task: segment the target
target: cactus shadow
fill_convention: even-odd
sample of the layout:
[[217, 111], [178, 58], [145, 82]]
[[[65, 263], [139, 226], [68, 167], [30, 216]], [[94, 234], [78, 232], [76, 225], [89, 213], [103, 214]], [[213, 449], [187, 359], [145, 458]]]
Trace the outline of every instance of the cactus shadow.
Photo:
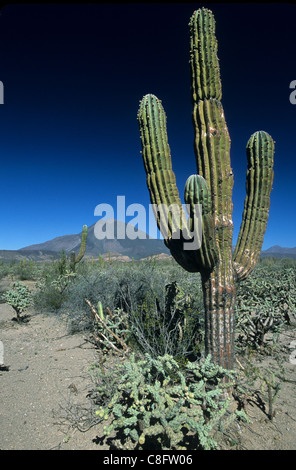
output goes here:
[[26, 324], [30, 322], [32, 315], [28, 314], [24, 315], [23, 314], [20, 318], [14, 317], [12, 319], [12, 321], [17, 323], [18, 324], [23, 325], [21, 324]]

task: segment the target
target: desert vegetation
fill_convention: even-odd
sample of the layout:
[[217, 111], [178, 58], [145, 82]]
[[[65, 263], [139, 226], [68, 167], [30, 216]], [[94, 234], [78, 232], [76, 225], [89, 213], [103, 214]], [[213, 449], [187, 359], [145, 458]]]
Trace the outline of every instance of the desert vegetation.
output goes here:
[[[78, 264], [74, 274], [71, 268], [71, 258], [62, 252], [59, 259], [48, 263], [13, 263], [0, 265], [1, 277], [11, 281], [21, 297], [28, 298], [28, 289], [19, 289], [29, 281], [32, 285], [30, 300], [34, 304], [34, 314], [54, 315], [67, 324], [69, 335], [82, 332], [96, 351], [98, 360], [88, 366], [93, 386], [85, 400], [91, 400], [93, 413], [87, 418], [98, 430], [102, 440], [117, 449], [207, 449], [218, 448], [226, 437], [231, 435], [231, 442], [237, 442], [235, 426], [248, 426], [247, 403], [253, 400], [263, 404], [267, 420], [272, 421], [277, 410], [277, 398], [283, 383], [290, 380], [284, 366], [289, 362], [289, 344], [284, 345], [278, 338], [295, 330], [296, 292], [296, 262], [291, 259], [262, 259], [247, 280], [240, 284], [237, 294], [235, 347], [236, 355], [235, 368], [226, 370], [211, 361], [211, 357], [206, 355], [204, 340], [204, 317], [201, 280], [198, 273], [187, 273], [174, 260], [160, 261], [154, 259], [127, 263], [85, 260]], [[9, 302], [12, 293], [10, 289], [2, 293], [2, 302]], [[265, 361], [273, 359], [272, 367], [265, 367]], [[24, 315], [17, 317], [20, 328]]]

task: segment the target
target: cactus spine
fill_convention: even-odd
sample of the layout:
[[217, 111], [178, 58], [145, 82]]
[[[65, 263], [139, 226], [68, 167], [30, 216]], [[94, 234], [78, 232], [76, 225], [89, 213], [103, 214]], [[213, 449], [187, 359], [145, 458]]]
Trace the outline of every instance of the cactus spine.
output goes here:
[[82, 230], [81, 241], [80, 250], [76, 258], [75, 253], [76, 252], [71, 252], [70, 257], [70, 266], [71, 272], [75, 273], [75, 267], [82, 259], [85, 253], [87, 237], [87, 225], [84, 225]]
[[[198, 175], [191, 175], [186, 182], [184, 196], [185, 202], [190, 205], [190, 228], [195, 219], [194, 204], [202, 204], [202, 244], [199, 250], [184, 250], [183, 245], [185, 229], [178, 238], [173, 235], [187, 225], [183, 215], [179, 216], [182, 205], [173, 172], [166, 128], [166, 116], [160, 100], [155, 95], [147, 94], [141, 101], [138, 116], [142, 148], [142, 155], [152, 204], [174, 207], [169, 216], [167, 235], [163, 233], [166, 245], [177, 262], [189, 272], [201, 272], [205, 311], [205, 336], [206, 354], [211, 353], [213, 361], [225, 368], [232, 369], [234, 362], [234, 314], [236, 283], [246, 278], [255, 266], [260, 253], [267, 224], [273, 178], [273, 165], [274, 143], [272, 138], [264, 131], [255, 132], [248, 141], [247, 148], [248, 165], [245, 203], [240, 231], [234, 255], [232, 251], [233, 225], [232, 218], [233, 205], [232, 200], [233, 176], [230, 160], [230, 139], [221, 102], [222, 91], [215, 33], [215, 18], [210, 10], [203, 8], [194, 12], [189, 22], [190, 38], [190, 56], [191, 86], [193, 110], [192, 117], [194, 128], [194, 147]], [[161, 211], [157, 213], [157, 226], [162, 232]]]

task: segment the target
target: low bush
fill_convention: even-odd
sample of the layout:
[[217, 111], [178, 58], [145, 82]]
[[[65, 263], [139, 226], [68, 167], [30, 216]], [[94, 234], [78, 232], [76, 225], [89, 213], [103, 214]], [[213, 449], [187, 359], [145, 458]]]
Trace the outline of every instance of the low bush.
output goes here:
[[[147, 352], [155, 357], [159, 355], [170, 354], [181, 359], [191, 354], [197, 355], [201, 340], [200, 329], [202, 301], [198, 279], [191, 279], [189, 273], [182, 272], [182, 276], [174, 269], [168, 269], [162, 270], [151, 264], [139, 264], [133, 265], [109, 265], [104, 268], [86, 275], [78, 275], [68, 287], [67, 292], [67, 298], [62, 307], [69, 321], [69, 327], [72, 332], [93, 329], [93, 319], [89, 307], [85, 301], [85, 297], [95, 307], [100, 301], [104, 312], [108, 308], [112, 315], [123, 315], [130, 331], [129, 339], [133, 347], [143, 353]], [[109, 322], [111, 316], [107, 316]]]
[[12, 288], [8, 290], [2, 295], [2, 299], [7, 303], [12, 306], [16, 313], [18, 322], [22, 322], [23, 318], [21, 315], [31, 304], [32, 300], [31, 292], [26, 285], [20, 282], [16, 282], [12, 284]]
[[211, 449], [216, 447], [214, 432], [218, 425], [227, 426], [236, 416], [245, 417], [244, 413], [238, 412], [231, 414], [227, 413], [230, 402], [224, 395], [225, 389], [231, 386], [231, 382], [223, 384], [223, 378], [233, 379], [235, 373], [224, 369], [211, 363], [210, 357], [198, 364], [189, 362], [182, 366], [169, 355], [153, 358], [146, 353], [144, 358], [138, 362], [133, 354], [128, 361], [118, 365], [108, 373], [102, 372], [97, 364], [93, 365], [92, 370], [99, 382], [93, 396], [98, 407], [97, 414], [106, 424], [103, 429], [105, 437], [113, 435], [110, 441], [115, 448], [129, 450], [154, 449], [170, 450], [179, 449]]

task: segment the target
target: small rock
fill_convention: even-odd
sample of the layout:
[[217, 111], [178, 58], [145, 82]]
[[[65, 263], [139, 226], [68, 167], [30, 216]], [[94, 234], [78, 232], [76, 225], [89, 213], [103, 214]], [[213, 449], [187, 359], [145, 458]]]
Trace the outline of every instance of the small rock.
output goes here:
[[75, 384], [73, 383], [71, 383], [68, 388], [69, 388], [71, 392], [77, 394], [78, 392], [78, 390]]

